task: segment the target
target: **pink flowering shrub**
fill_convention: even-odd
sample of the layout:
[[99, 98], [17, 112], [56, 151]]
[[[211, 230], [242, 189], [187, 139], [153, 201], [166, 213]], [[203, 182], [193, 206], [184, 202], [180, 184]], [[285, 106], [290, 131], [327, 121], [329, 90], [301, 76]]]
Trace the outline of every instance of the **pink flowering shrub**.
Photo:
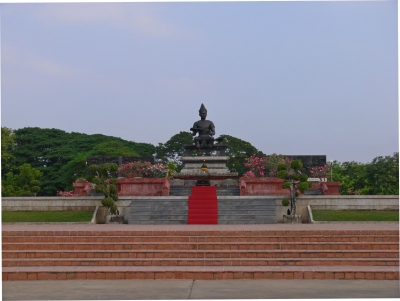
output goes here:
[[71, 197], [75, 196], [74, 193], [74, 191], [57, 191], [57, 195], [65, 197]]
[[265, 169], [264, 162], [264, 158], [260, 157], [255, 156], [257, 155], [253, 155], [249, 157], [251, 158], [245, 158], [245, 161], [244, 166], [250, 169], [250, 170], [245, 173], [244, 172], [244, 177], [248, 177], [252, 178], [257, 177], [264, 177], [265, 173], [264, 174]]
[[325, 178], [327, 174], [327, 169], [329, 169], [329, 165], [327, 168], [327, 165], [322, 165], [324, 166], [314, 166], [310, 168], [310, 174], [312, 177], [319, 178]]
[[288, 168], [290, 167], [291, 160], [288, 158], [281, 155], [272, 154], [272, 155], [264, 157], [258, 157], [255, 155], [250, 156], [250, 158], [246, 158], [244, 165], [246, 167], [250, 170], [244, 173], [244, 177], [254, 178], [265, 177], [276, 177], [277, 175], [279, 165], [283, 165]]
[[120, 177], [133, 178], [133, 177], [156, 178], [165, 177], [168, 172], [168, 167], [162, 163], [158, 163], [152, 164], [149, 162], [140, 161], [131, 162], [126, 164], [122, 164], [119, 168], [117, 172]]

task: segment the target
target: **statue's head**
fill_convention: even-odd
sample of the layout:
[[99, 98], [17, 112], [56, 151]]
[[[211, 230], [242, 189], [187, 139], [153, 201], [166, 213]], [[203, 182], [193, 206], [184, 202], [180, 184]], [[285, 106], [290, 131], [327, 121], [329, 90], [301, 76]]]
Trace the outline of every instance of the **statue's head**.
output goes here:
[[205, 104], [202, 104], [199, 111], [199, 114], [202, 119], [206, 119], [205, 118], [207, 115], [207, 111], [204, 105]]

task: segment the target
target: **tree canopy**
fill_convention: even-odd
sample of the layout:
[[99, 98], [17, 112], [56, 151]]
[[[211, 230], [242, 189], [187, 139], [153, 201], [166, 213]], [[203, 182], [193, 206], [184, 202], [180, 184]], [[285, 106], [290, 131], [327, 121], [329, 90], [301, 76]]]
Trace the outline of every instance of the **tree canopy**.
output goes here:
[[333, 180], [340, 181], [341, 184], [339, 190], [341, 194], [379, 195], [399, 195], [399, 153], [397, 152], [390, 156], [378, 156], [370, 163], [366, 163], [366, 164], [353, 161], [340, 163], [334, 162], [332, 169]]
[[5, 127], [1, 127], [1, 148], [2, 176], [3, 176], [5, 171], [7, 171], [10, 167], [10, 162], [13, 157], [14, 159], [13, 151], [15, 143], [15, 135], [12, 129], [7, 128]]
[[15, 173], [12, 172], [8, 172], [2, 181], [2, 196], [30, 196], [34, 195], [40, 191], [40, 184], [39, 180], [42, 176], [42, 174], [38, 169], [32, 168], [30, 164], [25, 163], [17, 168]]
[[[120, 156], [152, 156], [155, 152], [155, 147], [151, 144], [128, 141], [115, 137], [98, 134], [90, 135], [74, 132], [70, 133], [57, 129], [44, 129], [36, 127], [28, 127], [13, 131], [14, 135], [14, 141], [12, 149], [12, 157], [8, 156], [8, 167], [3, 173], [12, 172], [25, 163], [29, 164], [43, 174], [41, 181], [42, 188], [39, 195], [54, 195], [56, 191], [71, 188], [72, 182], [77, 178], [86, 175], [86, 158], [89, 156], [99, 155]], [[7, 162], [2, 158], [2, 166], [6, 166]], [[2, 129], [2, 134], [8, 129]]]
[[247, 169], [244, 165], [245, 159], [255, 154], [255, 155], [260, 157], [266, 155], [260, 151], [251, 144], [250, 143], [235, 137], [224, 134], [216, 139], [221, 140], [220, 144], [226, 144], [228, 147], [226, 151], [226, 155], [230, 157], [228, 164], [228, 168], [231, 170], [236, 170], [241, 177]]
[[[184, 145], [193, 143], [193, 135], [188, 132], [180, 132], [174, 135], [166, 142], [155, 146], [151, 144], [128, 141], [115, 137], [98, 134], [90, 135], [74, 132], [70, 133], [57, 129], [44, 129], [36, 127], [29, 127], [13, 130], [2, 126], [1, 138], [2, 184], [2, 196], [36, 194], [46, 196], [54, 196], [58, 190], [72, 190], [72, 182], [78, 178], [85, 177], [87, 173], [86, 161], [88, 156], [155, 156], [157, 160], [175, 167], [177, 172], [183, 167], [180, 159], [184, 151]], [[399, 194], [399, 155], [397, 151], [391, 156], [378, 156], [370, 163], [359, 163], [354, 161], [341, 163], [333, 162], [332, 172], [333, 180], [341, 182], [340, 189], [340, 194], [361, 194], [378, 195]], [[215, 140], [227, 145], [226, 155], [230, 157], [228, 167], [231, 171], [236, 170], [241, 177], [249, 168], [245, 166], [245, 159], [253, 155], [260, 157], [266, 157], [263, 153], [248, 142], [235, 137], [223, 134]]]
[[173, 136], [165, 143], [160, 143], [156, 148], [156, 158], [166, 164], [171, 161], [175, 163], [177, 167], [177, 171], [179, 171], [183, 168], [183, 164], [181, 160], [181, 156], [183, 155], [184, 151], [184, 145], [193, 144], [193, 135], [188, 132], [182, 131]]

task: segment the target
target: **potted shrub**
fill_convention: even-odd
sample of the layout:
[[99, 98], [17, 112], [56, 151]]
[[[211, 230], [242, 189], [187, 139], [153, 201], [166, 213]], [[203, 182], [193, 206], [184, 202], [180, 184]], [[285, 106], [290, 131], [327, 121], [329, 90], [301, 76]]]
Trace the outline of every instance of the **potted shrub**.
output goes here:
[[290, 204], [291, 206], [290, 211], [290, 215], [294, 217], [296, 214], [296, 198], [298, 195], [298, 190], [303, 193], [312, 186], [313, 183], [307, 182], [308, 176], [300, 171], [303, 166], [302, 162], [299, 160], [294, 160], [290, 163], [290, 167], [284, 164], [279, 164], [277, 176], [285, 181], [282, 185], [282, 189], [290, 189]]
[[105, 163], [107, 164], [95, 165], [90, 165], [89, 170], [94, 176], [91, 182], [95, 184], [95, 191], [101, 193], [105, 196], [102, 201], [102, 205], [107, 208], [106, 219], [105, 217], [106, 223], [116, 223], [120, 224], [123, 223], [123, 215], [120, 215], [116, 203], [118, 200], [117, 179], [111, 176], [118, 170], [118, 165], [114, 163]]

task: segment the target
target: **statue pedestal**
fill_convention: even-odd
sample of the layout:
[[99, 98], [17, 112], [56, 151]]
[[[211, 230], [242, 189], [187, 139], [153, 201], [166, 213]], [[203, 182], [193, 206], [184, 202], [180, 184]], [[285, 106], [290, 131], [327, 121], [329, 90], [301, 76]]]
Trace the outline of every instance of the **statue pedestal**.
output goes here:
[[[180, 173], [173, 174], [174, 179], [189, 180], [195, 180], [199, 182], [214, 181], [222, 181], [228, 179], [238, 179], [238, 172], [230, 172], [226, 165], [229, 159], [229, 156], [194, 156], [192, 157], [182, 157], [181, 160], [185, 165]], [[200, 170], [203, 164], [207, 164], [207, 170]]]
[[203, 164], [207, 164], [208, 172], [214, 174], [225, 174], [230, 172], [226, 165], [229, 159], [229, 156], [191, 156], [189, 157], [182, 157], [181, 159], [184, 164], [184, 168], [181, 170], [180, 174], [190, 174], [194, 173], [203, 172], [201, 168]]

